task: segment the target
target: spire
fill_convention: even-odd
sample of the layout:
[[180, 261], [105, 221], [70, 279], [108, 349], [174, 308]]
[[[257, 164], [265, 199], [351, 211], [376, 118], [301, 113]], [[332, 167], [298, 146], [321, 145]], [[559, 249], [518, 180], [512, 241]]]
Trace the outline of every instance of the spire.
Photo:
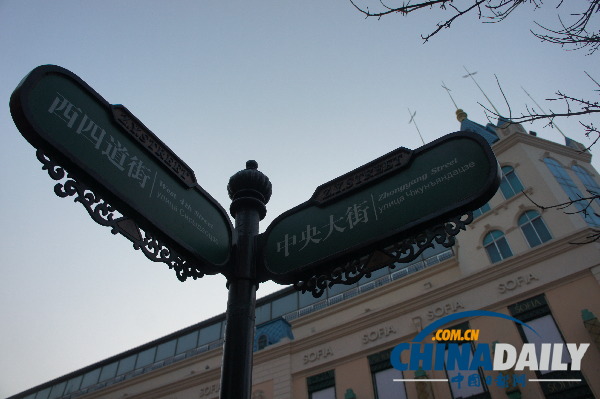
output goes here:
[[442, 80], [442, 88], [444, 88], [447, 92], [450, 97], [451, 100], [457, 110], [459, 110], [459, 108], [453, 98], [450, 92], [452, 91], [447, 87], [446, 86], [444, 82]]
[[499, 112], [491, 101], [477, 82], [474, 78], [473, 76], [478, 73], [477, 72], [477, 71], [470, 73], [464, 65], [463, 67], [467, 73], [467, 75], [464, 75], [463, 78], [468, 78], [470, 77], [482, 93], [486, 99], [490, 104], [498, 116], [501, 113]]
[[[521, 86], [522, 89], [526, 94], [534, 103], [539, 109], [543, 114], [548, 114], [535, 100], [525, 89], [525, 88]], [[556, 128], [554, 129], [558, 130], [565, 140], [567, 143], [568, 138], [562, 131], [554, 122], [555, 121], [551, 120], [551, 127]]]
[[421, 133], [416, 123], [416, 121], [414, 118], [416, 114], [416, 110], [413, 114], [409, 108], [408, 107], [409, 116], [410, 114], [410, 119], [408, 123], [414, 123], [414, 124], [419, 135], [424, 146], [425, 142]]

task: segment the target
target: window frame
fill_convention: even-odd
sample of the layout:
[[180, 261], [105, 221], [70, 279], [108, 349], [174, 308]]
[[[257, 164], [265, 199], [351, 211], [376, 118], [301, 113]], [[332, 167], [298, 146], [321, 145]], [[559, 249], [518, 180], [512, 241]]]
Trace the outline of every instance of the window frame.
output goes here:
[[[497, 263], [502, 261], [515, 255], [514, 254], [509, 244], [505, 234], [500, 230], [497, 229], [488, 231], [482, 240], [482, 245], [486, 252], [491, 263]], [[498, 244], [502, 239], [510, 254], [506, 256], [504, 256], [499, 245]], [[492, 245], [499, 257], [499, 260], [494, 260], [489, 249]], [[486, 243], [489, 237], [491, 237], [491, 241]], [[498, 237], [495, 233], [497, 232], [501, 234]]]
[[[448, 386], [452, 398], [463, 399], [490, 399], [491, 397], [490, 391], [485, 379], [484, 370], [480, 367], [476, 370], [479, 375], [481, 385], [479, 386], [484, 390], [482, 392], [475, 393], [469, 396], [456, 396], [452, 384], [452, 377], [448, 374], [447, 363], [448, 349], [447, 344], [453, 343], [461, 345], [469, 345], [470, 353], [470, 359], [472, 359], [474, 355], [474, 348], [473, 341], [446, 341], [444, 342], [438, 342], [445, 344], [444, 365], [444, 371], [448, 380]], [[448, 328], [454, 330], [460, 330], [464, 331], [471, 328], [468, 321]], [[460, 372], [466, 370], [450, 370], [453, 372]], [[468, 379], [465, 379], [465, 384], [468, 384]], [[473, 370], [468, 370], [473, 374]]]
[[[571, 170], [572, 170], [589, 193], [593, 195], [600, 195], [600, 186], [589, 172], [584, 168], [577, 164], [571, 165]], [[600, 204], [600, 197], [595, 199], [598, 204]]]
[[[390, 348], [383, 351], [372, 354], [367, 357], [371, 374], [374, 395], [374, 399], [390, 399], [388, 398], [380, 398], [380, 393], [379, 395], [376, 375], [383, 372], [387, 372], [388, 370], [392, 369], [400, 373], [400, 378], [404, 378], [404, 373], [399, 370], [393, 369], [390, 360], [391, 353], [394, 348]], [[405, 399], [409, 397], [406, 391], [406, 384], [403, 382], [394, 382], [394, 384], [402, 385], [403, 398]]]
[[501, 168], [502, 172], [502, 177], [500, 185], [500, 190], [505, 200], [507, 200], [515, 196], [524, 190], [524, 187], [520, 179], [516, 173], [514, 167], [507, 165]]
[[306, 378], [307, 384], [307, 390], [309, 399], [313, 399], [313, 394], [324, 391], [328, 390], [333, 389], [333, 398], [335, 399], [336, 395], [335, 382], [335, 370], [331, 370], [327, 371]]
[[554, 177], [556, 181], [561, 187], [565, 193], [569, 201], [573, 201], [573, 206], [577, 209], [581, 216], [588, 225], [592, 227], [600, 227], [600, 217], [596, 216], [593, 208], [592, 212], [586, 211], [586, 207], [579, 199], [584, 197], [581, 191], [575, 182], [568, 173], [568, 169], [563, 166], [560, 162], [553, 158], [549, 157], [546, 157], [542, 159]]
[[[533, 248], [551, 240], [553, 237], [548, 227], [544, 221], [542, 217], [541, 213], [535, 210], [527, 210], [522, 212], [518, 219], [517, 218], [517, 223], [524, 237], [530, 248]], [[530, 241], [528, 233], [523, 228], [529, 226], [535, 235], [535, 237], [539, 242], [534, 244]], [[548, 238], [544, 239], [540, 233], [539, 225], [545, 229], [544, 234], [547, 234]], [[521, 222], [524, 218], [528, 218], [525, 222]], [[531, 217], [530, 214], [535, 214], [535, 217]], [[533, 223], [537, 221], [537, 224]]]

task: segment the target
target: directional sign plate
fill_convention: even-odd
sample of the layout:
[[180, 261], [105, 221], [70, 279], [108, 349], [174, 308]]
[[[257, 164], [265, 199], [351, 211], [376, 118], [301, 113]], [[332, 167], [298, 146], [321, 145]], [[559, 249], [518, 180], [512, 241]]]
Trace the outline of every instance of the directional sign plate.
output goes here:
[[468, 132], [457, 132], [443, 137], [414, 151], [400, 148], [349, 173], [319, 187], [310, 200], [288, 211], [273, 221], [261, 238], [263, 247], [262, 260], [265, 270], [265, 277], [281, 283], [293, 283], [316, 274], [322, 274], [351, 257], [361, 256], [397, 241], [406, 235], [480, 207], [493, 196], [499, 185], [500, 177], [498, 164], [488, 144], [478, 135]]
[[231, 222], [222, 207], [197, 184], [193, 171], [122, 105], [111, 105], [76, 75], [61, 67], [47, 65], [36, 68], [23, 80], [12, 95], [10, 105], [15, 123], [25, 138], [33, 145], [57, 159], [58, 163], [91, 187], [139, 225], [162, 237], [186, 255], [188, 261], [201, 264], [204, 268], [203, 273], [211, 274], [219, 272], [228, 263], [232, 238]]

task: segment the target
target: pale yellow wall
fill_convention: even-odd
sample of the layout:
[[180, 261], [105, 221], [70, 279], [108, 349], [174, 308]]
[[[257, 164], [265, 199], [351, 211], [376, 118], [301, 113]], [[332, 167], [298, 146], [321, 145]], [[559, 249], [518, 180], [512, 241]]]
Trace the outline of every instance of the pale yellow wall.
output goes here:
[[350, 387], [358, 397], [356, 398], [367, 399], [373, 398], [373, 388], [370, 370], [367, 358], [363, 357], [343, 364], [336, 368], [336, 393], [337, 399], [344, 399], [344, 394]]

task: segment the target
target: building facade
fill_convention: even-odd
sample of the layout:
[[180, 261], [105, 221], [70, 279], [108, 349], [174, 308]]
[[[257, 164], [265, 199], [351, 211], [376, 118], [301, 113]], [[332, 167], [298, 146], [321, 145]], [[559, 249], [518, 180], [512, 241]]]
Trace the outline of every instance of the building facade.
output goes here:
[[[591, 192], [600, 192], [600, 178], [591, 165], [591, 155], [579, 144], [567, 138], [565, 145], [547, 141], [525, 131], [522, 126], [500, 120], [497, 126], [480, 126], [460, 110], [456, 112], [462, 128], [480, 134], [490, 142], [503, 171], [502, 185], [490, 202], [475, 212], [475, 219], [458, 237], [454, 248], [429, 248], [415, 262], [382, 269], [355, 285], [331, 287], [321, 299], [287, 288], [257, 301], [252, 398], [336, 399], [531, 398], [600, 398], [600, 290], [600, 241], [582, 245], [600, 226], [600, 200], [582, 201], [565, 210], [545, 209], [536, 205], [553, 205], [584, 197]], [[220, 315], [24, 392], [10, 399], [132, 398], [181, 399], [218, 398], [225, 315]], [[427, 326], [452, 314], [460, 317], [444, 328], [478, 331], [477, 341], [458, 342], [457, 348], [471, 360], [478, 357], [477, 343], [487, 343], [493, 352], [499, 342], [521, 349], [526, 344], [535, 344], [535, 359], [552, 363], [552, 370], [511, 369], [503, 371], [452, 368], [449, 363], [451, 349], [448, 341], [434, 348], [447, 351], [435, 358], [443, 367], [428, 367], [426, 345], [421, 346], [421, 368], [401, 371], [393, 367], [391, 359], [396, 354], [403, 365], [411, 362], [409, 351], [391, 353], [398, 344], [411, 342]], [[580, 362], [566, 350], [567, 343], [590, 344]], [[478, 310], [490, 311], [510, 316], [511, 320], [464, 312]], [[544, 352], [548, 344], [564, 344], [562, 354]], [[423, 342], [433, 343], [431, 333]], [[562, 363], [567, 370], [557, 370]]]

